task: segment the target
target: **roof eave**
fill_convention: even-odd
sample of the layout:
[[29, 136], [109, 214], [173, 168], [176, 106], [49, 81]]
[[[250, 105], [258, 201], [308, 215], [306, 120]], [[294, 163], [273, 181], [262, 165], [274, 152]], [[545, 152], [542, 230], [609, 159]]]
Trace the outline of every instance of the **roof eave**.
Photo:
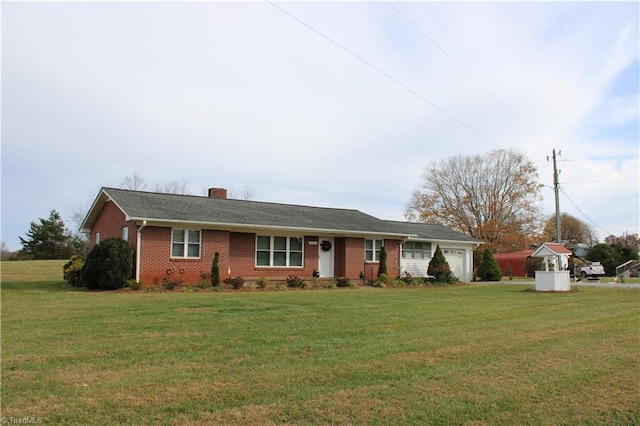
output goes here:
[[197, 227], [203, 227], [215, 229], [219, 228], [232, 230], [277, 231], [281, 231], [293, 233], [318, 234], [327, 235], [372, 236], [381, 236], [400, 239], [413, 237], [417, 236], [412, 234], [403, 234], [390, 232], [376, 231], [364, 231], [344, 229], [311, 228], [303, 227], [265, 225], [201, 221], [196, 221], [142, 217], [130, 217], [129, 220], [138, 221], [147, 221], [147, 226], [170, 225], [179, 225]]

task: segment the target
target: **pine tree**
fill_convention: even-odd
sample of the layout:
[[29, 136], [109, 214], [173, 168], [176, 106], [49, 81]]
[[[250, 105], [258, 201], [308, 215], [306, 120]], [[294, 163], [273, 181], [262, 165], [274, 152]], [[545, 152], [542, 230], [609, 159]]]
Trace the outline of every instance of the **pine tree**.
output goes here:
[[213, 287], [218, 287], [220, 284], [220, 280], [219, 259], [219, 253], [215, 252], [212, 264], [211, 271], [211, 282]]
[[31, 222], [29, 231], [26, 232], [27, 240], [19, 236], [20, 242], [23, 247], [22, 251], [26, 254], [31, 256], [35, 259], [62, 259], [67, 258], [71, 255], [71, 250], [68, 243], [70, 238], [66, 232], [65, 225], [59, 213], [55, 210], [50, 210], [49, 219], [39, 218], [40, 223]]
[[486, 281], [500, 281], [502, 277], [501, 270], [490, 249], [488, 247], [484, 249], [482, 261], [478, 267], [477, 271], [477, 275], [481, 280]]
[[427, 274], [433, 276], [437, 282], [450, 283], [454, 277], [452, 273], [449, 265], [442, 251], [438, 244], [433, 256], [430, 262], [428, 267]]

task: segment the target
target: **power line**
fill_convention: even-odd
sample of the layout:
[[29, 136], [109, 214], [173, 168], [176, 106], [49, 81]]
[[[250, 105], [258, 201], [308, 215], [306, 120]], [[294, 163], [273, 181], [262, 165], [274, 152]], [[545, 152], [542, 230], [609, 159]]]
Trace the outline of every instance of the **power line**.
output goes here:
[[636, 168], [640, 165], [637, 164], [632, 166], [627, 167], [611, 172], [591, 176], [584, 178], [577, 179], [570, 181], [564, 182], [564, 184], [578, 182], [588, 180], [617, 173], [621, 172], [629, 169]]
[[474, 76], [457, 61], [445, 50], [412, 21], [402, 13], [392, 4], [388, 1], [385, 3], [390, 7], [408, 23], [426, 39], [434, 45], [439, 50], [462, 71], [477, 84], [504, 108], [512, 114], [522, 124], [539, 137], [543, 138], [544, 137], [527, 123], [478, 79]]
[[561, 187], [560, 186], [560, 190], [567, 199], [584, 217], [596, 227], [605, 232], [606, 235], [614, 235], [610, 232], [609, 232], [596, 223], [587, 216], [571, 199]]
[[471, 132], [500, 149], [502, 148], [491, 139], [485, 136], [433, 102], [429, 100], [419, 93], [404, 84], [389, 74], [370, 62], [360, 56], [351, 50], [326, 35], [279, 6], [269, 0], [264, 0], [268, 3], [280, 11], [298, 22], [352, 56], [359, 60], [363, 63], [392, 81], [404, 89], [447, 116]]

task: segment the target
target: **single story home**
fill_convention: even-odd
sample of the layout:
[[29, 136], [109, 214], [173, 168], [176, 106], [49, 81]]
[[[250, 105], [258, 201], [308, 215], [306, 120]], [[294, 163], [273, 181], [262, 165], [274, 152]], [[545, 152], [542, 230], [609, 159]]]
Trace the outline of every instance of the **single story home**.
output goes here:
[[356, 210], [318, 207], [229, 199], [225, 188], [210, 188], [207, 196], [180, 195], [106, 188], [101, 189], [82, 223], [81, 232], [89, 234], [89, 248], [107, 238], [123, 238], [135, 248], [135, 279], [148, 284], [156, 284], [169, 275], [174, 274], [186, 283], [198, 281], [203, 273], [210, 272], [214, 254], [219, 252], [219, 264], [222, 278], [230, 277], [282, 279], [292, 275], [302, 278], [316, 276], [327, 278], [342, 277], [357, 280], [363, 277], [371, 281], [377, 276], [381, 247], [386, 247], [388, 275], [395, 277], [406, 271], [415, 276], [426, 276], [427, 266], [438, 243], [441, 247], [455, 275], [463, 281], [471, 281], [473, 274], [473, 251], [481, 241], [437, 225], [382, 220]]

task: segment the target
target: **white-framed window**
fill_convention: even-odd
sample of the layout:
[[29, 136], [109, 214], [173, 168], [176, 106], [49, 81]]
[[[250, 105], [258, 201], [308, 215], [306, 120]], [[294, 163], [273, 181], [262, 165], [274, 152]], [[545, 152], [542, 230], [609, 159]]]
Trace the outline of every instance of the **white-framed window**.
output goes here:
[[126, 241], [128, 241], [129, 235], [129, 228], [126, 226], [122, 228], [122, 239]]
[[365, 239], [365, 261], [372, 262], [378, 262], [380, 258], [380, 252], [383, 245], [383, 240], [379, 239]]
[[269, 236], [256, 235], [256, 266], [269, 267], [303, 267], [303, 237]]
[[201, 230], [183, 229], [172, 229], [171, 253], [171, 257], [176, 258], [200, 258], [201, 236]]
[[407, 259], [431, 259], [431, 243], [427, 242], [405, 242], [402, 246], [402, 258]]
[[96, 245], [100, 243], [100, 239], [101, 237], [99, 232], [96, 232], [95, 235], [95, 243]]

